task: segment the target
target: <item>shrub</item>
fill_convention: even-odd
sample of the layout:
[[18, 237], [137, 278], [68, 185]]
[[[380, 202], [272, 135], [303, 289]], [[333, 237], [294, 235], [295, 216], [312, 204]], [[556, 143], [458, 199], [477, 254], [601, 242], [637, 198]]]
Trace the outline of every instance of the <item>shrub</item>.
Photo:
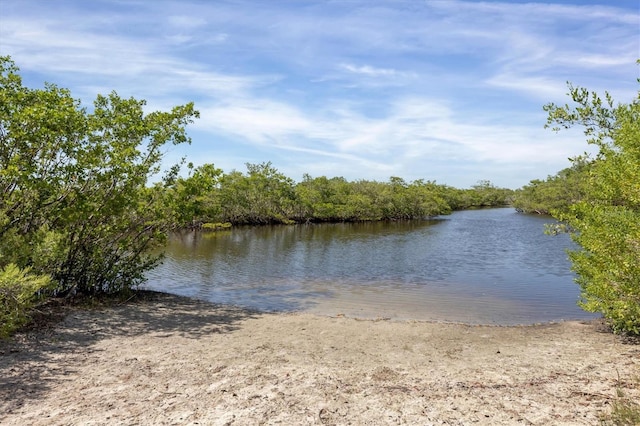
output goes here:
[[29, 320], [29, 312], [38, 299], [39, 292], [52, 286], [52, 281], [49, 276], [32, 274], [28, 268], [24, 269], [20, 269], [14, 264], [9, 264], [0, 271], [0, 338], [5, 338], [16, 329]]
[[631, 103], [614, 105], [612, 98], [606, 93], [604, 102], [597, 94], [580, 88], [571, 88], [570, 93], [577, 106], [573, 108], [551, 104], [545, 107], [549, 114], [548, 124], [555, 124], [567, 128], [577, 124], [584, 126], [588, 142], [600, 150], [589, 166], [585, 178], [588, 184], [584, 188], [583, 199], [570, 206], [566, 210], [553, 212], [555, 216], [567, 223], [580, 250], [570, 253], [573, 269], [578, 274], [577, 281], [582, 290], [581, 306], [588, 311], [601, 313], [608, 320], [614, 331], [619, 333], [640, 334], [640, 93]]

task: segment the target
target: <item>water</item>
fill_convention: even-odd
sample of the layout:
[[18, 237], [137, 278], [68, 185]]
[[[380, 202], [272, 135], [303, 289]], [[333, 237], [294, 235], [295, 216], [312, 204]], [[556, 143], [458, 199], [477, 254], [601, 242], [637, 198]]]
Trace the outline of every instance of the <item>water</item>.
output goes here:
[[427, 221], [307, 225], [239, 228], [215, 233], [187, 232], [172, 236], [163, 265], [148, 274], [148, 288], [218, 302], [271, 311], [303, 311], [326, 315], [343, 315], [356, 317], [427, 320], [506, 325], [593, 318], [575, 305], [579, 295], [565, 250], [573, 246], [568, 235], [548, 236], [543, 233], [547, 218], [516, 213], [512, 208], [463, 211]]

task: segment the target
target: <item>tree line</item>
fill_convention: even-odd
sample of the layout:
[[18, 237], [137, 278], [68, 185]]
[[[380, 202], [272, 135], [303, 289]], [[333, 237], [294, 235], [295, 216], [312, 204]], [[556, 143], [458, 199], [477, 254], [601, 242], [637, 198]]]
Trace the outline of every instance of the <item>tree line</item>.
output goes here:
[[586, 198], [589, 190], [589, 181], [588, 177], [590, 164], [588, 157], [582, 156], [571, 159], [572, 165], [545, 179], [536, 179], [514, 192], [512, 205], [520, 212], [552, 216], [557, 212], [568, 209], [572, 205]]
[[205, 228], [223, 224], [246, 225], [368, 221], [420, 219], [449, 213], [453, 210], [476, 207], [503, 206], [511, 202], [512, 190], [496, 187], [488, 181], [482, 181], [469, 189], [458, 189], [431, 181], [419, 180], [408, 182], [398, 177], [392, 177], [386, 182], [366, 180], [349, 181], [342, 177], [313, 177], [304, 174], [302, 181], [297, 182], [279, 172], [270, 162], [258, 164], [246, 164], [246, 172], [233, 171], [226, 173], [209, 163], [198, 167], [188, 164], [189, 174], [185, 177], [176, 177], [157, 190], [163, 192], [169, 216], [173, 217], [173, 225], [178, 228]]

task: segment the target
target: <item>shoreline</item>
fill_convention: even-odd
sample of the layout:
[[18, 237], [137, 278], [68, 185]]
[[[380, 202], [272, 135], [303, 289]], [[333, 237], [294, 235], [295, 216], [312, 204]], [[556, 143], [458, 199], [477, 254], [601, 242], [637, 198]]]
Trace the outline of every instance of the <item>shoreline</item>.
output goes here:
[[[336, 319], [340, 318], [360, 322], [389, 322], [402, 324], [406, 323], [442, 325], [454, 325], [466, 327], [477, 327], [516, 328], [539, 327], [558, 325], [565, 323], [577, 323], [592, 326], [600, 332], [619, 338], [624, 338], [611, 332], [602, 317], [592, 318], [575, 318], [544, 321], [532, 323], [516, 323], [512, 324], [488, 323], [478, 323], [452, 320], [422, 319], [400, 317], [366, 316], [358, 316], [354, 314], [337, 313], [333, 314], [302, 310], [281, 311], [277, 310], [265, 310], [229, 303], [219, 303], [196, 297], [182, 295], [165, 291], [146, 289], [134, 290], [134, 297], [116, 304], [120, 306], [126, 306], [131, 304], [163, 302], [167, 299], [202, 305], [208, 305], [214, 308], [233, 311], [244, 312], [248, 315], [263, 316], [306, 316], [329, 319]], [[101, 309], [114, 307], [108, 304], [97, 308]]]
[[85, 424], [339, 424], [595, 424], [610, 411], [619, 391], [640, 400], [640, 389], [632, 379], [640, 373], [640, 348], [604, 331], [599, 321], [568, 321], [530, 325], [477, 325], [409, 320], [366, 319], [298, 313], [269, 313], [222, 305], [165, 293], [145, 291], [146, 296], [125, 303], [91, 309], [73, 308], [53, 327], [28, 331], [0, 344], [0, 424]]

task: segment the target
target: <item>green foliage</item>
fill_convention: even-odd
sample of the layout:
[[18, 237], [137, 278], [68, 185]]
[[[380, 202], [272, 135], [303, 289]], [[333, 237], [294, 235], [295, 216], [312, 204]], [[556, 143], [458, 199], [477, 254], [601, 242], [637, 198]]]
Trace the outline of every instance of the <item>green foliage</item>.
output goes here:
[[221, 211], [218, 193], [220, 185], [220, 179], [223, 172], [212, 164], [206, 164], [195, 169], [191, 163], [188, 166], [190, 171], [188, 178], [178, 178], [168, 190], [170, 194], [166, 199], [166, 204], [171, 210], [174, 215], [173, 220], [178, 227], [199, 227], [206, 223], [219, 218]]
[[235, 171], [222, 175], [217, 196], [219, 200], [220, 209], [219, 222], [228, 222], [241, 225], [250, 224], [255, 225], [262, 224], [287, 223], [289, 217], [293, 214], [294, 200], [294, 182], [280, 172], [268, 162], [260, 164], [246, 164], [247, 174]]
[[[625, 390], [623, 390], [623, 385], [616, 388], [616, 398], [613, 403], [611, 413], [602, 417], [601, 425], [624, 426], [635, 426], [640, 425], [640, 402]], [[640, 377], [636, 376], [629, 378], [625, 378], [624, 383], [624, 387], [630, 390], [640, 390]], [[618, 382], [622, 382], [619, 378]]]
[[631, 399], [627, 398], [623, 395], [613, 403], [611, 416], [602, 423], [606, 425], [623, 426], [636, 426], [640, 424], [640, 404]]
[[572, 205], [584, 199], [588, 190], [589, 182], [588, 176], [590, 164], [588, 156], [572, 158], [573, 165], [544, 180], [534, 180], [516, 192], [513, 204], [521, 212], [549, 215], [555, 211], [565, 211]]
[[232, 227], [232, 224], [228, 222], [222, 223], [217, 222], [219, 223], [204, 223], [202, 224], [202, 228], [208, 230], [213, 230], [228, 229]]
[[21, 270], [16, 264], [10, 263], [0, 270], [0, 338], [6, 338], [12, 332], [27, 321], [29, 312], [38, 298], [37, 294], [41, 291], [50, 288], [52, 284], [51, 278], [46, 275], [37, 275], [31, 274], [29, 268]]
[[586, 185], [582, 188], [583, 198], [565, 210], [555, 211], [556, 216], [567, 223], [573, 231], [572, 236], [582, 250], [569, 253], [574, 269], [578, 275], [577, 281], [582, 290], [581, 305], [588, 311], [601, 312], [616, 332], [640, 334], [640, 93], [630, 104], [615, 104], [607, 93], [604, 102], [595, 94], [583, 89], [571, 87], [571, 95], [577, 106], [572, 109], [567, 105], [560, 107], [553, 104], [545, 106], [549, 114], [548, 125], [555, 124], [565, 128], [577, 124], [583, 125], [589, 143], [597, 146], [600, 150], [585, 172]]
[[144, 113], [145, 101], [121, 98], [115, 93], [97, 97], [90, 113], [65, 90], [48, 83], [42, 90], [23, 87], [17, 68], [9, 58], [1, 57], [0, 65], [0, 267], [13, 263], [22, 268], [32, 268], [35, 274], [49, 274], [57, 284], [55, 292], [62, 293], [74, 290], [86, 293], [114, 292], [134, 286], [142, 281], [144, 272], [156, 264], [158, 257], [147, 254], [163, 240], [167, 226], [171, 223], [162, 204], [166, 197], [161, 190], [146, 187], [149, 177], [158, 174], [165, 144], [189, 142], [183, 127], [198, 115], [191, 104], [174, 108], [171, 112]]
[[419, 180], [409, 183], [398, 177], [391, 177], [389, 182], [380, 182], [363, 180], [350, 182], [341, 177], [329, 179], [325, 177], [312, 178], [306, 174], [304, 180], [296, 186], [297, 198], [300, 206], [300, 218], [310, 221], [355, 221], [388, 220], [419, 219], [436, 215], [450, 213], [451, 209], [441, 195], [439, 186], [432, 182], [426, 182]]
[[247, 173], [236, 171], [225, 173], [208, 163], [190, 172], [188, 178], [174, 178], [167, 187], [159, 190], [165, 192], [166, 204], [176, 227], [203, 227], [207, 223], [229, 223], [237, 225], [283, 224], [314, 222], [335, 222], [418, 219], [449, 213], [455, 209], [490, 206], [502, 206], [510, 203], [513, 191], [496, 187], [486, 180], [471, 189], [460, 190], [430, 181], [418, 180], [409, 183], [398, 177], [391, 177], [388, 182], [361, 180], [351, 182], [341, 177], [328, 178], [324, 176], [314, 178], [305, 174], [302, 181], [296, 184], [268, 163], [247, 164]]
[[487, 180], [482, 180], [469, 189], [450, 189], [452, 198], [449, 202], [452, 208], [456, 210], [472, 208], [505, 206], [512, 204], [513, 200], [514, 191], [510, 189], [497, 187]]

